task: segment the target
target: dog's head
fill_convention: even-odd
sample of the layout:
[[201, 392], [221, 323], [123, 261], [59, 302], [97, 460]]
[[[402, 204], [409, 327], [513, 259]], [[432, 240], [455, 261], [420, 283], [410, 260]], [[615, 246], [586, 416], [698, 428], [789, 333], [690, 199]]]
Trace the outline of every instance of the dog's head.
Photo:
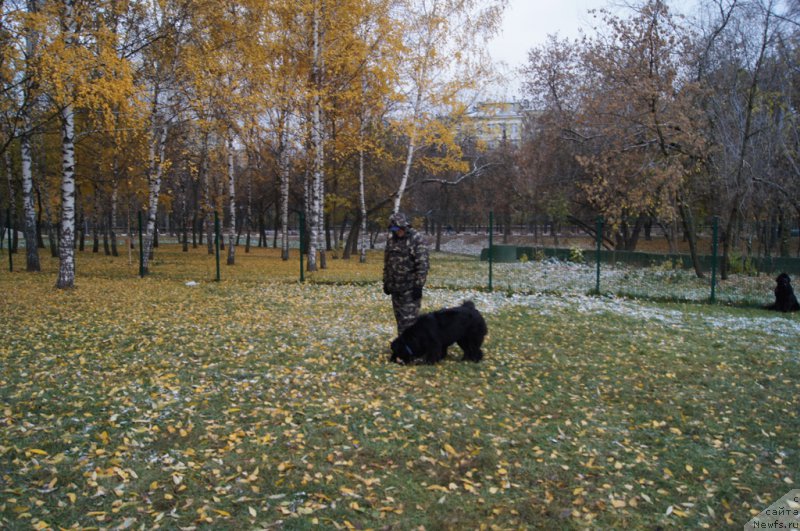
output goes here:
[[408, 364], [414, 361], [415, 356], [410, 346], [403, 340], [402, 335], [392, 341], [391, 346], [392, 353], [390, 361], [399, 363]]
[[787, 273], [783, 272], [776, 278], [776, 282], [778, 287], [789, 288], [791, 287], [791, 279]]

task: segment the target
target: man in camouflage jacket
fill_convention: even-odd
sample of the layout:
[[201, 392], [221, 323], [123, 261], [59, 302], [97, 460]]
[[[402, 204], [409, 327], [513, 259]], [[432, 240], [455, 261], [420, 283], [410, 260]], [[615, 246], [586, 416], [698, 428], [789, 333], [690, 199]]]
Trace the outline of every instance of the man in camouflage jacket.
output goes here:
[[399, 334], [415, 322], [419, 314], [423, 288], [426, 281], [429, 265], [428, 251], [421, 235], [413, 229], [406, 215], [398, 212], [389, 217], [389, 227], [390, 235], [387, 241], [384, 258], [383, 287], [385, 293], [392, 296], [392, 302]]

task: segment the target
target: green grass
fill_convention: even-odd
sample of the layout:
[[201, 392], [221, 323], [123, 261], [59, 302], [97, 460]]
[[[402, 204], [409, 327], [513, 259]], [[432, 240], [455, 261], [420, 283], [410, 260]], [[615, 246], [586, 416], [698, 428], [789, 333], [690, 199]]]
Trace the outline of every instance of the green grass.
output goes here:
[[237, 252], [237, 266], [222, 266], [223, 282], [213, 282], [214, 260], [198, 250], [185, 254], [169, 247], [159, 250], [152, 276], [139, 280], [127, 259], [78, 254], [77, 290], [54, 291], [56, 262], [45, 260], [43, 274], [0, 272], [0, 528], [187, 528], [242, 529], [281, 526], [292, 529], [335, 528], [459, 529], [472, 528], [737, 528], [800, 483], [798, 450], [800, 377], [799, 319], [755, 309], [589, 297], [552, 292], [515, 298], [457, 284], [482, 267], [468, 259], [434, 255], [425, 311], [472, 297], [486, 316], [490, 331], [482, 364], [459, 363], [456, 356], [435, 367], [394, 365], [387, 362], [394, 326], [389, 300], [380, 290], [381, 254], [371, 254], [367, 264], [329, 259], [330, 270], [309, 274], [307, 283], [298, 284], [299, 262], [282, 263], [273, 251]]

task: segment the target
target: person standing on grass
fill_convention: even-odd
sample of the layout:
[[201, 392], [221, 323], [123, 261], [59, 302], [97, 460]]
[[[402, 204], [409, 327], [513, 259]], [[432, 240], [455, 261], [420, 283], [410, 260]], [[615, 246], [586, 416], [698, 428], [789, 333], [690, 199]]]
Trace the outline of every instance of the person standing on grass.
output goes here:
[[398, 335], [413, 324], [418, 317], [421, 305], [422, 293], [426, 280], [429, 266], [428, 250], [421, 235], [411, 227], [410, 222], [405, 214], [398, 212], [391, 215], [389, 219], [389, 234], [384, 255], [383, 284], [384, 294], [391, 295], [394, 314], [397, 322]]

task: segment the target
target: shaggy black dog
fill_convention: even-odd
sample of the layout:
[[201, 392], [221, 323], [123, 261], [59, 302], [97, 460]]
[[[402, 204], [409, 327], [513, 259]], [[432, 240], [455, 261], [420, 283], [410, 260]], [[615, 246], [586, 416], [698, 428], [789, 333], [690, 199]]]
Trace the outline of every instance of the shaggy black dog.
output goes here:
[[456, 342], [463, 351], [463, 360], [478, 362], [484, 357], [480, 348], [487, 333], [487, 327], [483, 317], [471, 301], [466, 301], [459, 307], [442, 309], [431, 313], [421, 315], [415, 323], [407, 329], [391, 343], [392, 354], [391, 361], [407, 364], [412, 363], [434, 364], [446, 358], [448, 347]]
[[779, 275], [776, 279], [777, 284], [774, 291], [775, 295], [775, 303], [767, 307], [769, 309], [783, 312], [800, 311], [800, 305], [791, 285], [791, 281], [789, 275], [784, 272]]

